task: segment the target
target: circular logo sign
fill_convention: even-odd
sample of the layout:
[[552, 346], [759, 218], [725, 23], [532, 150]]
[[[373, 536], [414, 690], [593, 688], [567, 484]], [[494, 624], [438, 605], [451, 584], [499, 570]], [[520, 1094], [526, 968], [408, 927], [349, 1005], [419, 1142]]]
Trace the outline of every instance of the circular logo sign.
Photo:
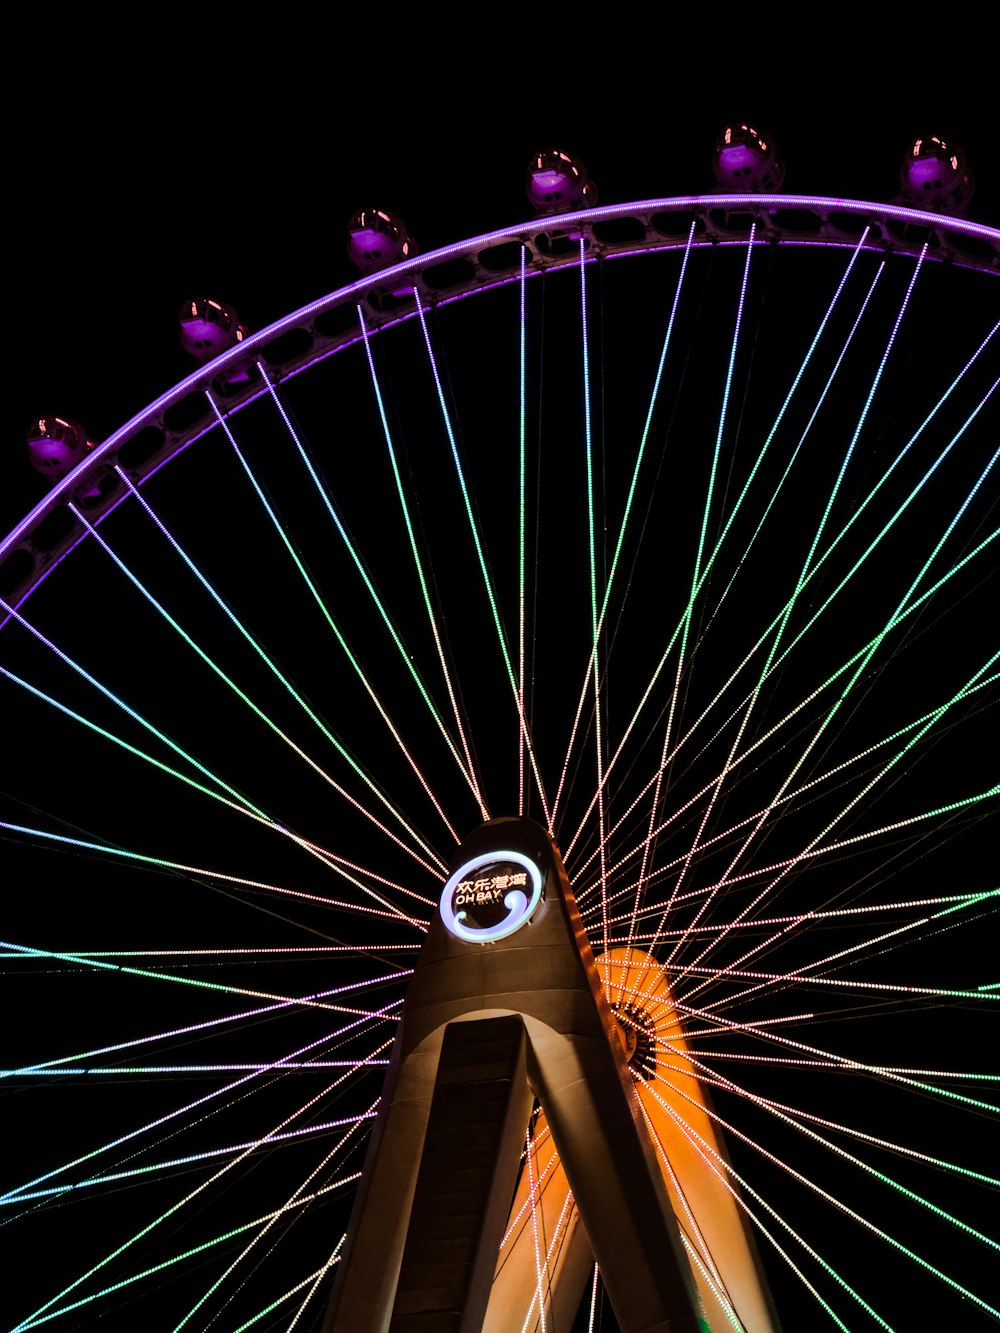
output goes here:
[[465, 941], [483, 943], [499, 939], [512, 934], [529, 919], [542, 897], [542, 873], [529, 857], [514, 851], [497, 851], [481, 855], [466, 862], [448, 878], [440, 900], [440, 913], [445, 926], [452, 934]]

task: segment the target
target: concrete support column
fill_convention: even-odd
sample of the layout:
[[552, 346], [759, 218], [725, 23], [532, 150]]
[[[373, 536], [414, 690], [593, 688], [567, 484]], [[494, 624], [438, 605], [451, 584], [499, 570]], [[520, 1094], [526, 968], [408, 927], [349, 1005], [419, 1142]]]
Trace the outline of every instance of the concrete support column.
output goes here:
[[518, 1163], [533, 1100], [526, 1080], [526, 1032], [519, 1016], [451, 1023], [445, 1032], [390, 1325], [391, 1333], [479, 1333], [483, 1325], [497, 1254], [517, 1176]]

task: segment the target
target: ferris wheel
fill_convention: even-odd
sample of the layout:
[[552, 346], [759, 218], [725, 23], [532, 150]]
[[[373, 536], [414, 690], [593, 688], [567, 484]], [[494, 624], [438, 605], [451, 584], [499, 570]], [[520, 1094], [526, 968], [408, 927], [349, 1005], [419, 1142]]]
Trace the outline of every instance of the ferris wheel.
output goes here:
[[[358, 280], [254, 333], [222, 302], [196, 299], [182, 317], [196, 371], [98, 446], [70, 419], [39, 419], [34, 454], [57, 481], [0, 545], [0, 669], [7, 712], [31, 742], [9, 754], [3, 824], [12, 895], [4, 955], [10, 1031], [4, 1077], [11, 1141], [0, 1202], [14, 1268], [11, 1329], [109, 1327], [320, 1329], [358, 1222], [368, 1139], [427, 949], [444, 928], [483, 961], [538, 934], [544, 900], [531, 855], [462, 852], [504, 817], [533, 828], [564, 870], [621, 1067], [667, 1196], [695, 1319], [710, 1329], [992, 1327], [997, 1323], [995, 971], [998, 675], [997, 415], [1000, 231], [962, 218], [971, 183], [963, 160], [938, 140], [916, 141], [895, 203], [781, 194], [782, 164], [767, 137], [744, 125], [719, 138], [715, 193], [606, 205], [571, 154], [543, 153], [530, 165], [528, 221], [421, 255], [396, 216], [365, 209], [350, 224]], [[556, 1122], [533, 1084], [491, 1266], [493, 1330], [617, 1326]], [[693, 1194], [705, 1178], [748, 1245], [763, 1313], [743, 1304]]]

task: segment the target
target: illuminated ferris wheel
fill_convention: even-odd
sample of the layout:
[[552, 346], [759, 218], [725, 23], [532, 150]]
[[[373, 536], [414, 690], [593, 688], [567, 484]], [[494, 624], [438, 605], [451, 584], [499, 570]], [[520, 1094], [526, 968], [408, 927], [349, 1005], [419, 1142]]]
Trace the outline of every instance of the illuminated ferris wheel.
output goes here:
[[182, 333], [200, 368], [98, 446], [69, 418], [40, 417], [31, 446], [53, 489], [0, 545], [0, 662], [6, 706], [32, 740], [13, 756], [3, 823], [18, 893], [5, 952], [13, 1053], [4, 1074], [13, 1131], [0, 1217], [25, 1273], [15, 1284], [12, 1329], [143, 1320], [157, 1329], [531, 1328], [850, 1329], [994, 1325], [996, 1041], [989, 933], [997, 908], [996, 862], [998, 229], [964, 220], [972, 183], [962, 155], [934, 138], [914, 142], [893, 204], [787, 195], [774, 143], [746, 125], [719, 137], [713, 193], [606, 206], [573, 156], [543, 152], [529, 166], [529, 221], [420, 255], [400, 218], [367, 208], [350, 223], [359, 280], [252, 334], [225, 303], [196, 299], [182, 313]]

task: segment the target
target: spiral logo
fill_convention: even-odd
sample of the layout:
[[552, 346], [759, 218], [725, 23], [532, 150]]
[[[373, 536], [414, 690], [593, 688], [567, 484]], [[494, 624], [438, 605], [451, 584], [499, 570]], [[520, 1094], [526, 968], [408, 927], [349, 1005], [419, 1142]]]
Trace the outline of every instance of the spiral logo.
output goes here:
[[441, 919], [450, 933], [467, 942], [485, 943], [503, 938], [515, 932], [530, 918], [542, 897], [542, 874], [530, 857], [516, 851], [497, 851], [481, 855], [466, 862], [450, 876], [444, 888], [440, 902]]

